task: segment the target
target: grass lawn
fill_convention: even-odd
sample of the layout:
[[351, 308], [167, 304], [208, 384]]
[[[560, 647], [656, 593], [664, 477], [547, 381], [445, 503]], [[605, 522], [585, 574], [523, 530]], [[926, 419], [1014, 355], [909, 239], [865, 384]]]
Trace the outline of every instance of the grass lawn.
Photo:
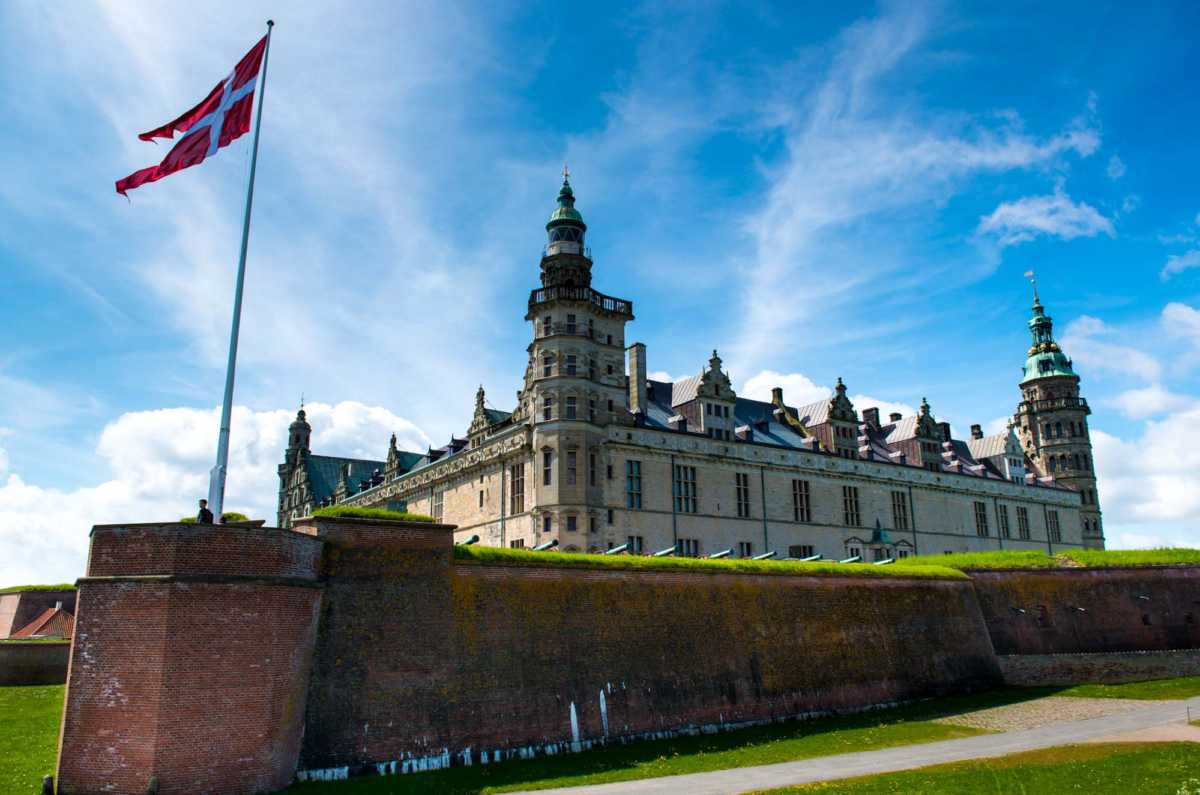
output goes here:
[[1119, 698], [1149, 700], [1162, 700], [1185, 699], [1200, 695], [1200, 676], [1195, 676], [1111, 685], [1095, 684], [1078, 685], [1060, 690], [1054, 695], [1093, 698]]
[[0, 784], [0, 792], [19, 794], [26, 793], [40, 793], [42, 776], [54, 773], [58, 734], [65, 690], [65, 685], [41, 686], [0, 686]]
[[484, 795], [521, 790], [605, 783], [775, 763], [820, 756], [965, 737], [985, 733], [981, 730], [933, 722], [941, 716], [1040, 697], [1054, 691], [1029, 689], [1004, 689], [980, 694], [944, 698], [885, 711], [771, 725], [712, 735], [646, 742], [577, 754], [397, 776], [369, 777], [340, 782], [296, 784], [286, 791], [295, 795], [322, 795], [329, 793], [356, 795], [403, 795], [410, 792], [431, 795]]
[[921, 793], [925, 795], [972, 793], [988, 793], [992, 795], [1053, 795], [1065, 792], [1138, 794], [1190, 792], [1200, 791], [1200, 743], [1119, 743], [1066, 746], [1029, 752], [1005, 757], [939, 765], [909, 771], [773, 790], [774, 795], [822, 793], [849, 795], [874, 795], [886, 793]]

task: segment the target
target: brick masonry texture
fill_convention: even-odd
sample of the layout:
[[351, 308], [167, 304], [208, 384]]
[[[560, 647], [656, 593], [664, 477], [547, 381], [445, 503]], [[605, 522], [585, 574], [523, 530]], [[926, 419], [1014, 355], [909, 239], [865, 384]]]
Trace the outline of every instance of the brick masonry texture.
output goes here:
[[430, 528], [418, 547], [410, 532], [388, 544], [383, 529], [369, 546], [329, 548], [327, 580], [301, 768], [319, 770], [483, 751], [509, 751], [707, 724], [729, 724], [849, 708], [989, 686], [999, 681], [999, 673], [968, 581], [894, 580], [868, 583], [847, 579], [530, 568], [452, 563], [449, 533]]
[[1003, 655], [1186, 649], [1200, 647], [1200, 567], [1165, 566], [1155, 567], [972, 572], [971, 574], [996, 654]]
[[[308, 536], [278, 531], [162, 525], [95, 528], [88, 577], [80, 581], [80, 596], [58, 768], [59, 793], [144, 792], [152, 775], [160, 778], [160, 793], [257, 792], [281, 788], [292, 780], [299, 748], [320, 591], [303, 585], [305, 579], [315, 585], [321, 544]], [[136, 579], [147, 574], [179, 575], [186, 578]], [[247, 575], [261, 579], [230, 580], [228, 575]]]
[[[154, 775], [162, 793], [249, 793], [282, 788], [300, 771], [324, 778], [378, 770], [421, 769], [466, 761], [566, 750], [702, 726], [732, 726], [990, 687], [1002, 681], [992, 642], [1006, 653], [1198, 646], [1189, 614], [1197, 601], [1200, 568], [1171, 567], [1043, 572], [982, 572], [972, 580], [766, 576], [709, 572], [563, 569], [453, 561], [452, 526], [353, 519], [309, 519], [288, 530], [158, 524], [95, 527], [87, 577], [81, 580], [58, 770], [60, 793], [143, 792]], [[1038, 626], [1038, 605], [1048, 606], [1047, 626]]]
[[61, 684], [66, 681], [70, 647], [70, 643], [50, 643], [42, 642], [24, 643], [17, 641], [0, 642], [0, 685], [26, 685]]
[[1040, 655], [1006, 655], [998, 657], [1006, 684], [1020, 686], [1066, 686], [1083, 683], [1113, 684], [1200, 675], [1200, 649], [1180, 649], [1182, 650]]

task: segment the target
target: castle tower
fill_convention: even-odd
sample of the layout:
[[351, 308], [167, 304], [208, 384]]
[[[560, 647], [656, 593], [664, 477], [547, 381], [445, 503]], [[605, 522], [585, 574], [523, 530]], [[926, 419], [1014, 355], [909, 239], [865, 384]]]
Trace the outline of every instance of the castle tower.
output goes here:
[[1104, 539], [1087, 418], [1090, 413], [1087, 401], [1079, 395], [1079, 376], [1074, 372], [1071, 361], [1053, 339], [1051, 317], [1046, 315], [1035, 288], [1032, 315], [1028, 324], [1032, 339], [1021, 381], [1022, 399], [1014, 418], [1024, 452], [1036, 474], [1055, 478], [1058, 483], [1079, 491], [1081, 495], [1082, 540], [1086, 547], [1103, 548]]
[[294, 474], [299, 469], [303, 469], [305, 460], [310, 453], [311, 425], [307, 422], [302, 400], [295, 420], [290, 424], [288, 432], [288, 444], [285, 454], [285, 460], [277, 469], [280, 480], [278, 503], [278, 527], [285, 527], [289, 514], [289, 506], [285, 505]]
[[631, 423], [623, 359], [625, 323], [633, 319], [631, 302], [601, 294], [591, 287], [592, 260], [584, 242], [587, 227], [574, 205], [575, 199], [566, 168], [556, 207], [546, 226], [548, 241], [540, 265], [542, 287], [531, 292], [525, 318], [533, 325], [529, 361], [514, 420], [533, 426], [533, 488], [525, 491], [535, 493], [534, 537], [540, 544], [557, 538], [562, 549], [587, 550], [589, 531], [597, 525], [603, 504], [603, 456], [604, 427], [611, 423]]

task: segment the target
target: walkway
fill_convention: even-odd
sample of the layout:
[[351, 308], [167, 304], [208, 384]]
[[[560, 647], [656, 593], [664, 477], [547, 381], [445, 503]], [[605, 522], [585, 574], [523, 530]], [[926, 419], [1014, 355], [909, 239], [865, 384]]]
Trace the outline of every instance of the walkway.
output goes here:
[[1009, 755], [1031, 750], [1098, 740], [1185, 721], [1188, 705], [1193, 716], [1200, 715], [1200, 696], [1186, 701], [1147, 702], [1144, 708], [1082, 720], [1057, 723], [1036, 728], [937, 742], [807, 759], [793, 762], [580, 787], [539, 790], [536, 795], [728, 795], [834, 779], [883, 773], [979, 758]]

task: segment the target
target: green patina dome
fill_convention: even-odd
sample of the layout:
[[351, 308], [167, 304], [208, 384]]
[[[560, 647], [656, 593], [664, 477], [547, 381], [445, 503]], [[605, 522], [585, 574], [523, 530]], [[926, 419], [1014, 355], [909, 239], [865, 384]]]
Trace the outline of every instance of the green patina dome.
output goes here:
[[1072, 366], [1072, 362], [1053, 339], [1052, 330], [1053, 325], [1052, 318], [1047, 316], [1035, 291], [1033, 309], [1033, 316], [1028, 323], [1032, 339], [1032, 345], [1029, 350], [1025, 364], [1022, 384], [1036, 379], [1057, 376], [1076, 376]]
[[585, 231], [586, 226], [580, 213], [574, 206], [575, 198], [569, 182], [569, 174], [564, 172], [563, 183], [557, 198], [558, 205], [552, 213], [546, 226], [547, 232], [559, 226], [575, 226]]

